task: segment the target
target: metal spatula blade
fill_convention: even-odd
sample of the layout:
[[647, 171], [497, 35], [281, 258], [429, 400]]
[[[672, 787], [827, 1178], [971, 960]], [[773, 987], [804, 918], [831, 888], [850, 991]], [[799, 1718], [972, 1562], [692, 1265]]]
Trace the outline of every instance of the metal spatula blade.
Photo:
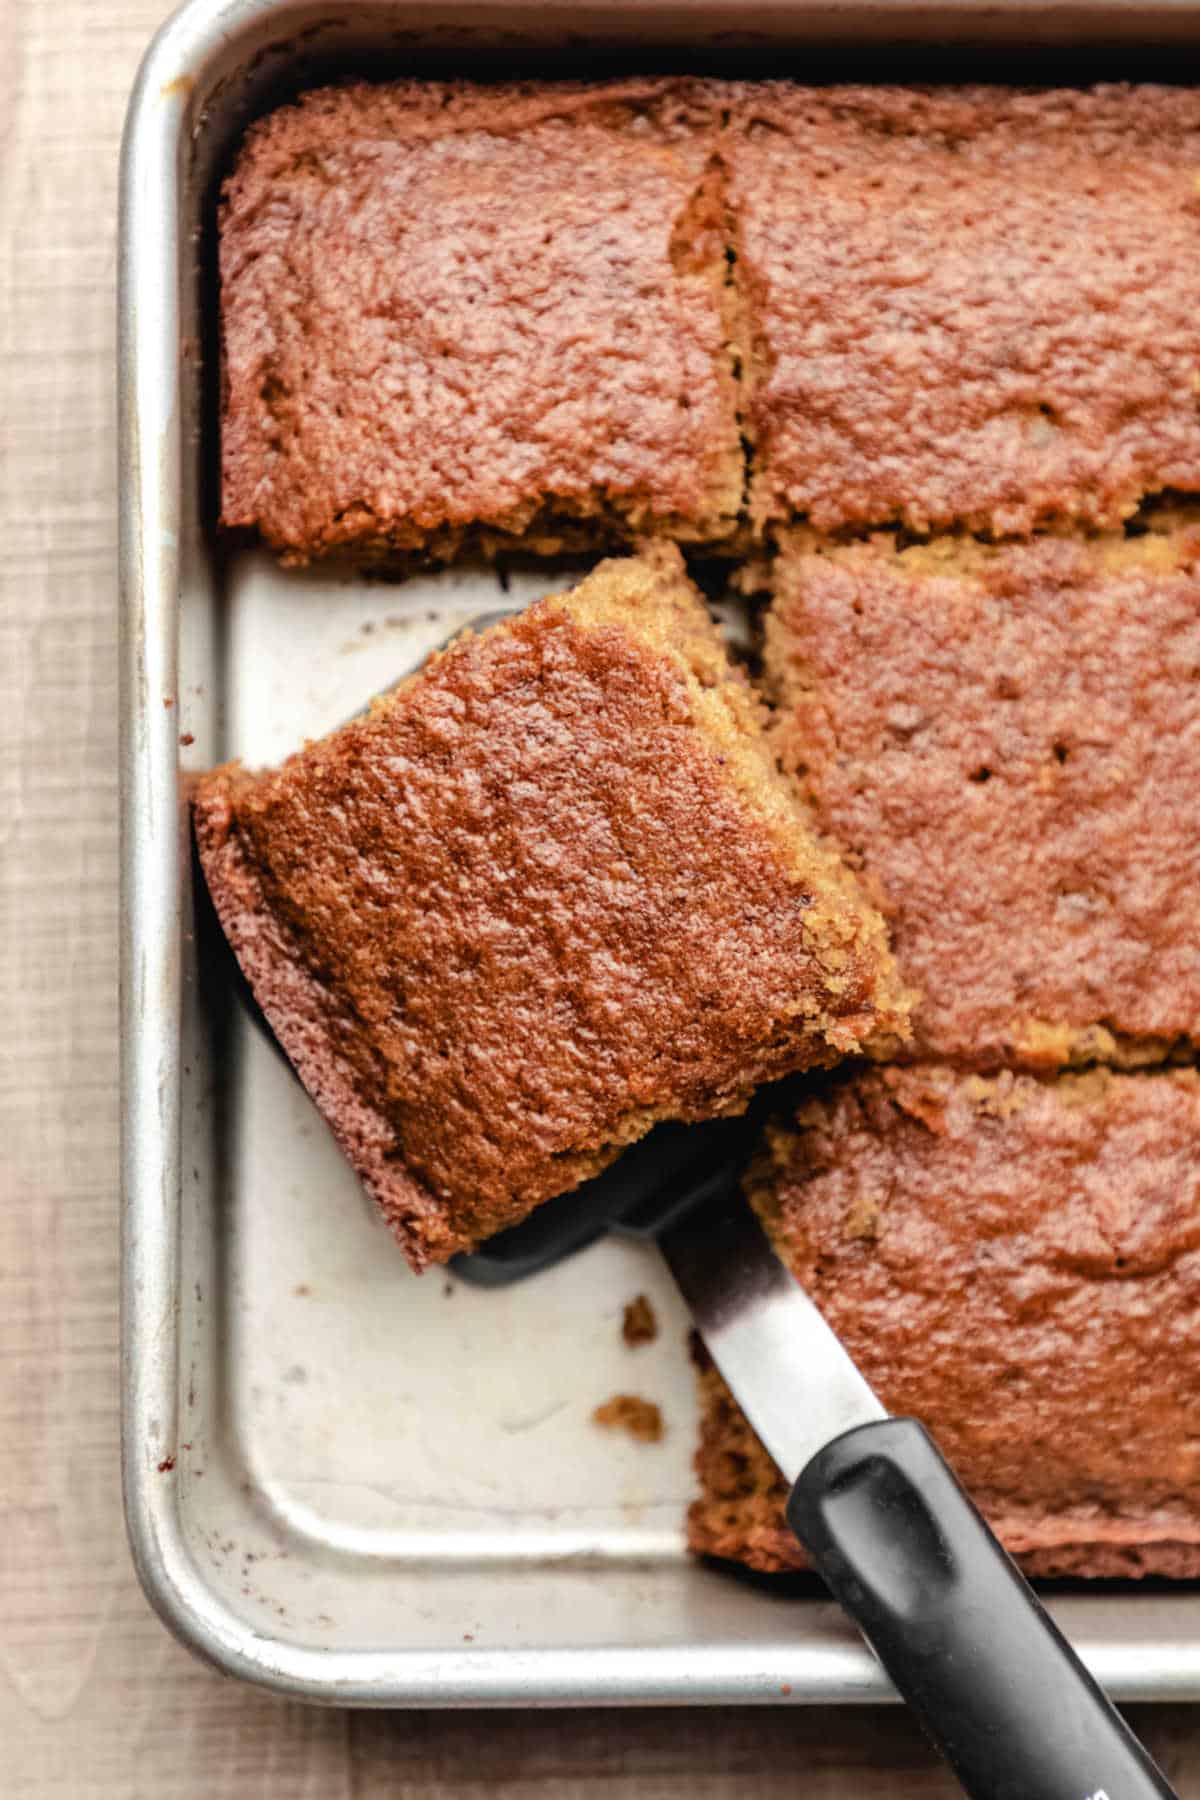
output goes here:
[[757, 1219], [737, 1190], [726, 1185], [675, 1216], [658, 1235], [658, 1244], [708, 1350], [782, 1474], [792, 1483], [825, 1445], [845, 1431], [886, 1418], [885, 1409], [812, 1300], [773, 1252]]

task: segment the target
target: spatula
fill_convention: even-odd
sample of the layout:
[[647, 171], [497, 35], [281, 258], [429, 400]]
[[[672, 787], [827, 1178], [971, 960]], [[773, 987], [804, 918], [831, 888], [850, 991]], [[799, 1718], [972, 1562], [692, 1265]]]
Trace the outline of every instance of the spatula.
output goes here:
[[890, 1417], [818, 1309], [776, 1255], [740, 1190], [739, 1179], [772, 1096], [763, 1095], [745, 1118], [692, 1126], [662, 1125], [587, 1186], [557, 1199], [454, 1266], [468, 1281], [493, 1286], [525, 1279], [610, 1230], [658, 1245], [714, 1361], [764, 1445], [792, 1486], [786, 1519], [812, 1563], [859, 1629], [973, 1800], [1160, 1800], [1174, 1793], [1048, 1615], [916, 1419]]
[[[658, 1245], [719, 1371], [792, 1489], [786, 1519], [814, 1566], [866, 1639], [972, 1800], [1174, 1800], [1173, 1791], [1041, 1605], [917, 1420], [890, 1416], [820, 1312], [776, 1255], [740, 1190], [740, 1178], [766, 1114], [782, 1096], [762, 1093], [744, 1117], [658, 1127], [598, 1178], [561, 1197], [454, 1265], [465, 1280], [490, 1287], [526, 1279], [610, 1230]], [[513, 610], [504, 607], [470, 621], [478, 631]]]

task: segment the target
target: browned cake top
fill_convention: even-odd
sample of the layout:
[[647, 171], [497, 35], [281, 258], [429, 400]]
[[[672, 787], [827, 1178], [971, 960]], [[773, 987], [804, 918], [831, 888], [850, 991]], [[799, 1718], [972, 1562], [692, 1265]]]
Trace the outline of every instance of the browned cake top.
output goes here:
[[939, 1070], [889, 1069], [841, 1084], [800, 1110], [796, 1130], [776, 1133], [758, 1202], [789, 1263], [891, 1409], [927, 1422], [966, 1481], [994, 1507], [1009, 1498], [1018, 1511], [1125, 1508], [1147, 1520], [1183, 1499], [1200, 1528], [1200, 1083], [1191, 1071], [1156, 1076], [1068, 1075], [1048, 1085], [1006, 1073], [989, 1080]]
[[[1192, 1072], [1126, 1076], [1094, 1071], [1045, 1084], [1006, 1072], [993, 1080], [927, 1068], [882, 1070], [830, 1085], [802, 1107], [793, 1127], [776, 1129], [752, 1180], [752, 1195], [784, 1256], [891, 1410], [922, 1418], [1007, 1543], [1043, 1573], [1196, 1573], [1200, 1566], [1200, 1083]], [[711, 1370], [707, 1373], [701, 1497], [691, 1515], [694, 1546], [769, 1568], [803, 1561], [782, 1519], [787, 1487]]]
[[723, 315], [726, 269], [722, 205], [712, 166], [718, 114], [701, 84], [643, 79], [619, 84], [475, 87], [416, 82], [317, 90], [253, 127], [225, 191], [220, 225], [225, 384], [222, 515], [226, 525], [258, 525], [272, 544], [301, 558], [340, 546], [409, 548], [477, 522], [520, 532], [545, 508], [567, 515], [612, 509], [636, 523], [670, 522], [680, 535], [721, 534], [739, 507], [742, 467]]
[[1162, 1054], [1176, 1037], [1200, 1040], [1200, 679], [1200, 532], [1185, 528], [1130, 539], [1045, 540], [992, 548], [949, 539], [899, 553], [890, 539], [824, 552], [798, 535], [775, 566], [776, 597], [767, 626], [767, 665], [781, 704], [777, 738], [786, 764], [799, 771], [820, 819], [883, 898], [902, 974], [922, 996], [915, 1017], [916, 1050], [984, 1065], [1010, 1061], [1039, 1065]]
[[[417, 1260], [463, 1247], [589, 1174], [660, 1116], [702, 1117], [743, 1104], [759, 1080], [851, 1050], [875, 1029], [903, 1026], [881, 922], [811, 836], [767, 753], [748, 685], [734, 673], [673, 548], [650, 560], [604, 564], [573, 596], [541, 603], [484, 635], [463, 637], [373, 713], [259, 778], [228, 770], [205, 779], [196, 808], [198, 835], [216, 905], [274, 1026], [320, 1100], [331, 1056], [352, 1067], [356, 1122], [339, 1133]], [[300, 1023], [291, 994], [297, 964], [320, 986], [321, 1015]], [[414, 1224], [412, 1191], [389, 1192], [387, 1164], [415, 1178], [435, 1204]], [[281, 939], [274, 960], [256, 961], [264, 929]], [[336, 1130], [350, 1102], [323, 1101]]]
[[754, 390], [748, 417], [759, 450], [753, 508], [758, 519], [805, 513], [821, 529], [901, 520], [920, 530], [958, 522], [1015, 533], [1054, 515], [1114, 524], [1149, 491], [1200, 488], [1200, 89], [1158, 87], [1031, 92], [984, 88], [919, 91], [881, 87], [804, 88], [764, 82], [737, 91], [727, 152]]

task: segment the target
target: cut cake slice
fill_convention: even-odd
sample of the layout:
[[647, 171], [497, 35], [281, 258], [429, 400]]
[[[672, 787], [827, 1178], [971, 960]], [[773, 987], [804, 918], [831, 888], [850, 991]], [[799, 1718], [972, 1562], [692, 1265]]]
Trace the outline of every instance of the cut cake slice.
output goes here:
[[[1192, 1070], [1132, 1075], [1096, 1070], [1046, 1081], [1007, 1072], [993, 1079], [928, 1067], [881, 1069], [823, 1083], [789, 1125], [774, 1129], [747, 1186], [779, 1253], [814, 1299], [888, 1409], [926, 1424], [1006, 1546], [1039, 1576], [1200, 1576], [1200, 1081]], [[803, 1556], [783, 1517], [788, 1488], [713, 1367], [702, 1366], [701, 1494], [690, 1514], [691, 1548], [767, 1571], [803, 1567]]]
[[223, 192], [219, 227], [223, 350], [222, 523], [255, 530], [293, 563], [338, 551], [369, 560], [419, 553], [446, 558], [465, 546], [556, 551], [660, 532], [680, 539], [721, 540], [733, 530], [742, 496], [743, 461], [726, 316], [730, 298], [716, 100], [707, 83], [661, 78], [590, 84], [359, 83], [313, 91], [252, 126]]
[[744, 1108], [757, 1084], [793, 1070], [832, 1062], [881, 1034], [903, 1034], [907, 1010], [879, 919], [835, 854], [819, 841], [766, 744], [761, 706], [725, 649], [673, 545], [603, 564], [573, 592], [545, 600], [479, 635], [466, 634], [355, 722], [259, 776], [229, 765], [200, 780], [193, 811], [201, 861], [220, 921], [276, 1035], [414, 1264], [447, 1259], [596, 1172], [661, 1118], [696, 1120]]

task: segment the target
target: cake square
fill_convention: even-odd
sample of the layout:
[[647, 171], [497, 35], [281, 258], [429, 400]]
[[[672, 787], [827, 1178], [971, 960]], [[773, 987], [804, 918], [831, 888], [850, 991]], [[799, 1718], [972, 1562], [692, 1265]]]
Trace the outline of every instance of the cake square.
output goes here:
[[[1200, 1575], [1200, 1080], [1192, 1070], [1132, 1076], [1096, 1070], [1045, 1081], [1009, 1072], [989, 1078], [930, 1067], [881, 1069], [823, 1083], [788, 1125], [774, 1128], [747, 1187], [777, 1248], [890, 1410], [924, 1422], [1002, 1540], [1032, 1575], [1114, 1577]], [[803, 1567], [804, 1558], [783, 1517], [788, 1488], [716, 1372], [704, 1364], [700, 1497], [689, 1515], [692, 1549], [769, 1570]]]
[[835, 547], [802, 533], [787, 536], [773, 572], [774, 596], [765, 629], [765, 666], [778, 704], [775, 738], [785, 767], [799, 777], [819, 828], [840, 843], [886, 913], [902, 977], [917, 991], [913, 1054], [985, 1067], [1145, 1061], [1192, 1051], [1200, 1040], [1200, 586], [1200, 528], [1175, 514], [1139, 536], [1058, 537], [990, 546], [952, 537], [902, 549], [891, 536]]
[[801, 516], [821, 530], [901, 523], [920, 532], [952, 526], [1019, 534], [1050, 520], [1116, 525], [1149, 493], [1200, 488], [1200, 89], [1118, 85], [1079, 90], [1030, 91], [990, 87], [803, 86], [765, 81], [732, 89], [725, 154], [744, 324], [745, 428], [755, 450], [750, 514], [759, 527]]
[[223, 191], [219, 224], [223, 348], [222, 523], [254, 530], [293, 563], [340, 550], [368, 560], [416, 552], [449, 557], [466, 541], [487, 551], [511, 543], [545, 552], [660, 531], [680, 539], [721, 539], [733, 529], [742, 497], [743, 467], [726, 313], [731, 301], [716, 99], [707, 84], [687, 80], [637, 79], [593, 84], [360, 83], [310, 92], [252, 127]]
[[195, 831], [206, 880], [224, 930], [278, 1039], [415, 1267], [466, 1249], [599, 1170], [661, 1118], [697, 1120], [743, 1109], [757, 1084], [795, 1069], [829, 1063], [880, 1034], [904, 1033], [906, 1010], [879, 917], [833, 852], [819, 841], [768, 747], [761, 704], [733, 665], [675, 546], [657, 545], [640, 557], [603, 563], [581, 584], [477, 635], [467, 633], [357, 720], [260, 776], [229, 765], [201, 779], [194, 800]]

